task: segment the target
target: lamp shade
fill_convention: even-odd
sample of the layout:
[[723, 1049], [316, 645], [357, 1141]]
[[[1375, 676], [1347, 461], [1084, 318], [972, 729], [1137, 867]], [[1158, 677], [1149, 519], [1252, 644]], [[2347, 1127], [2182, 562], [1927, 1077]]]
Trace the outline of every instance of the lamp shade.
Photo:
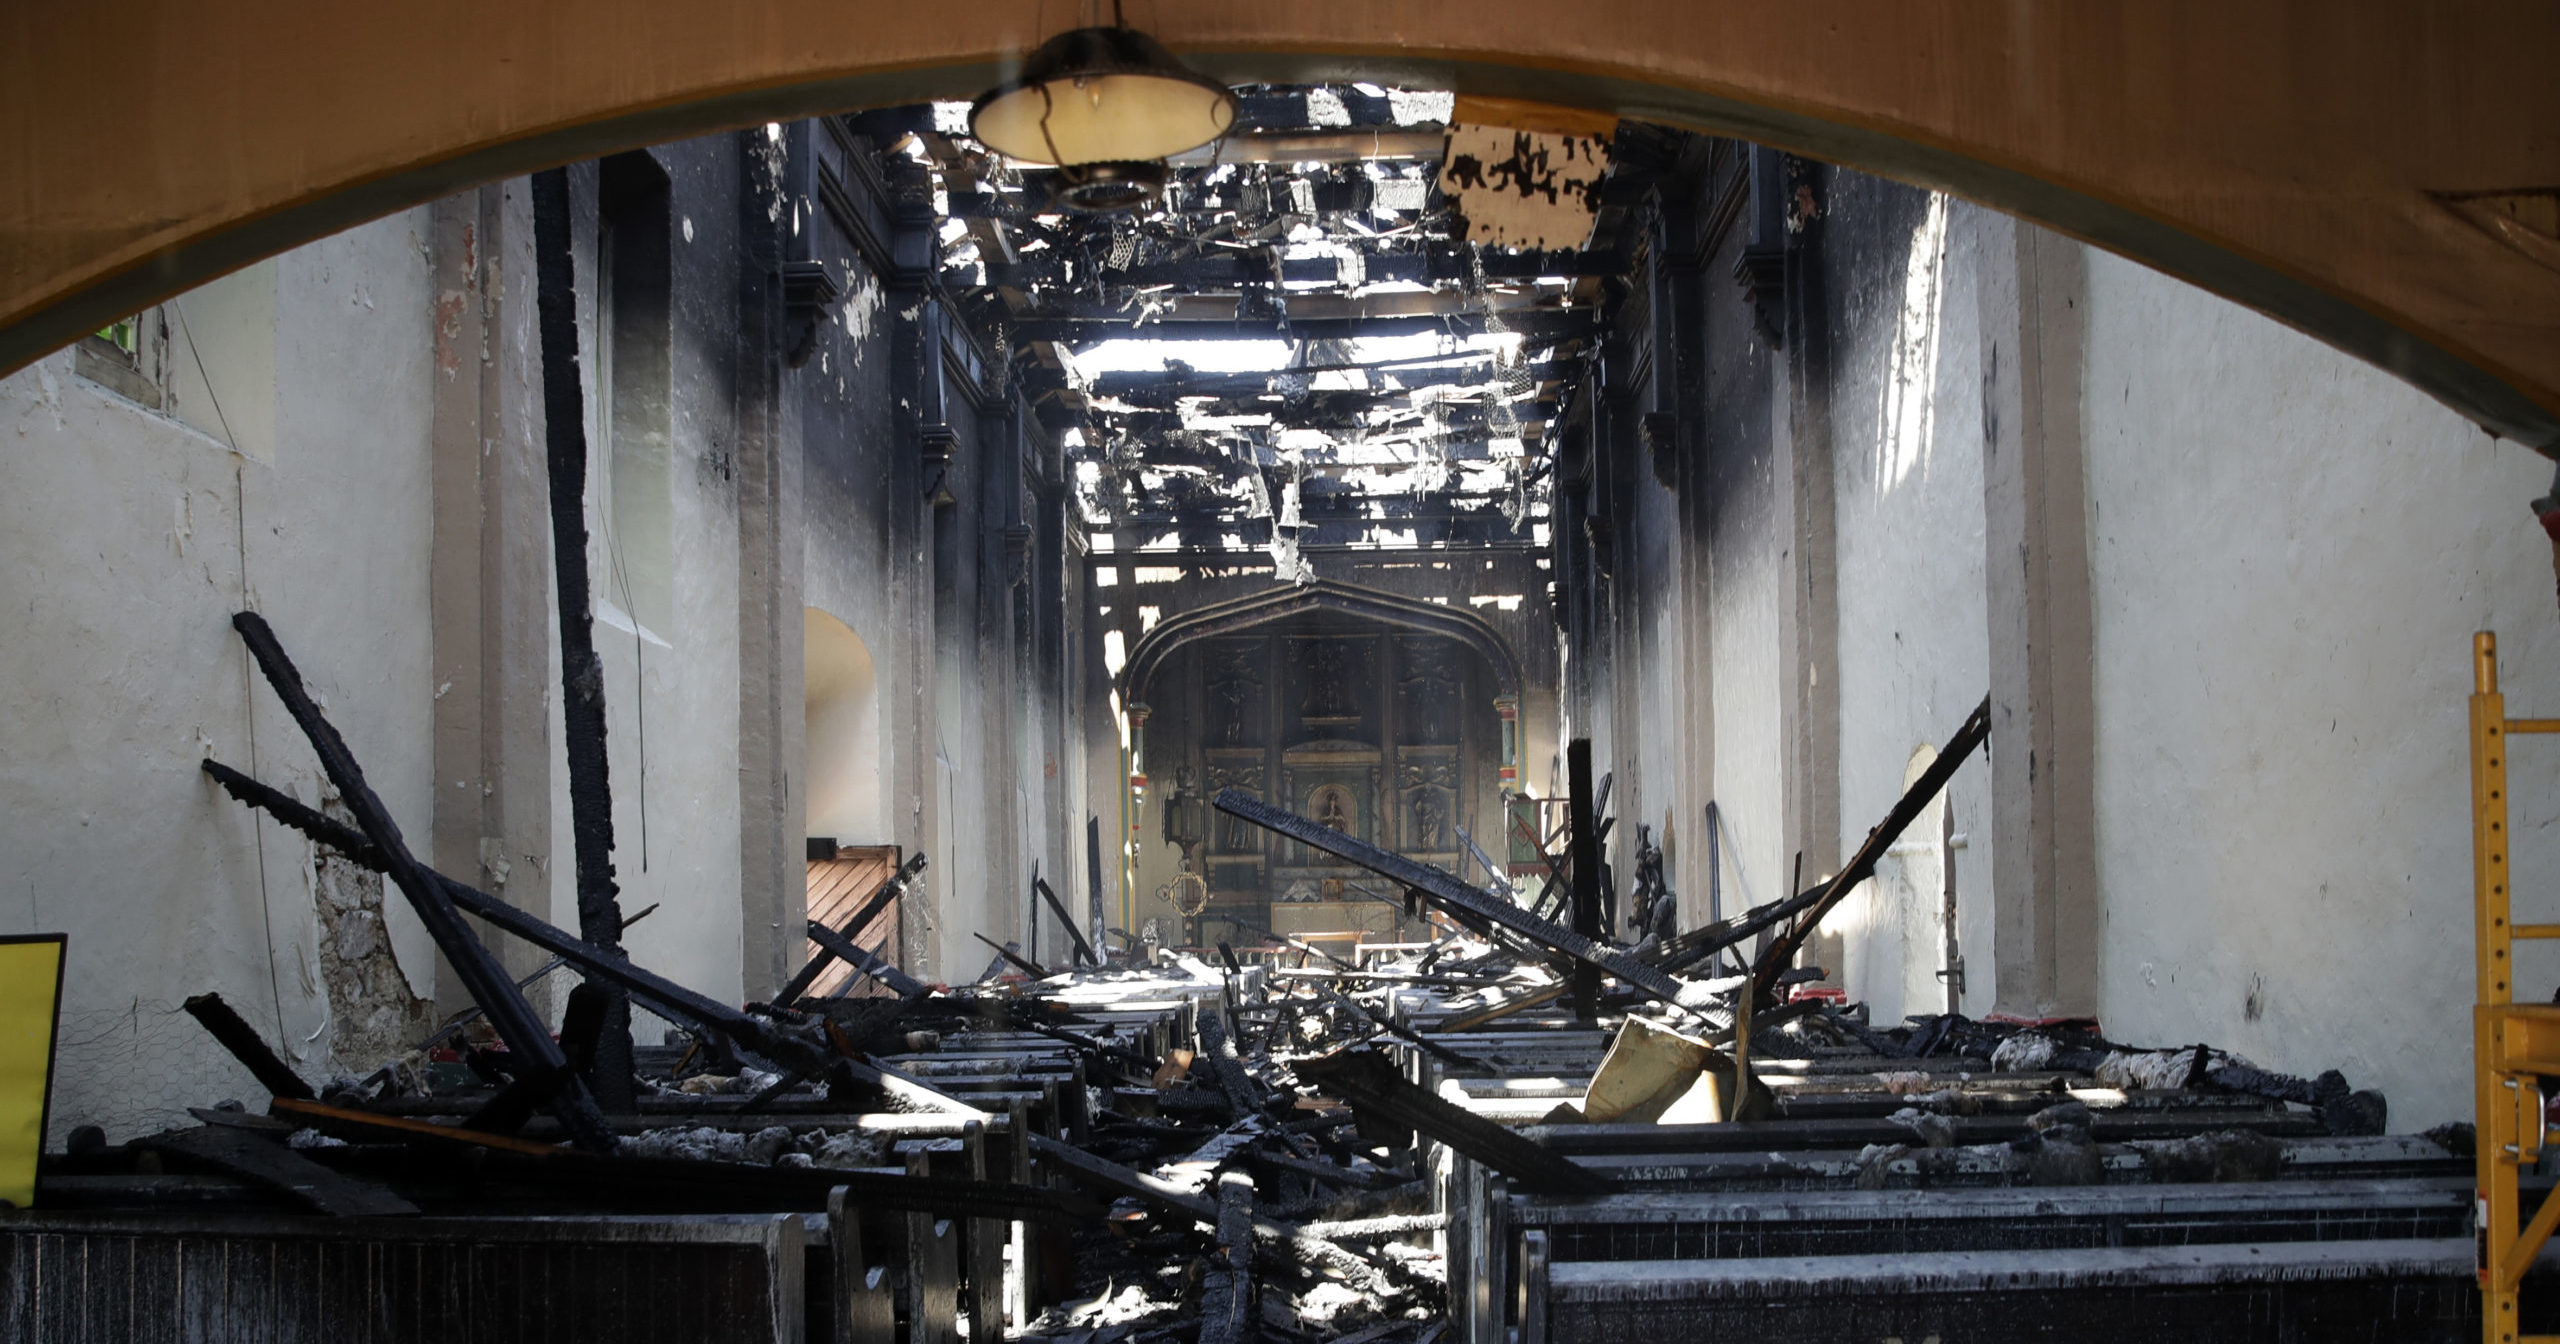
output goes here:
[[1187, 68], [1156, 40], [1127, 28], [1097, 27], [1068, 31], [1043, 43], [1014, 78], [982, 95], [972, 107], [970, 127], [976, 139], [1011, 159], [1066, 168], [1158, 160], [1199, 147], [1225, 134], [1235, 121], [1238, 103], [1228, 88]]

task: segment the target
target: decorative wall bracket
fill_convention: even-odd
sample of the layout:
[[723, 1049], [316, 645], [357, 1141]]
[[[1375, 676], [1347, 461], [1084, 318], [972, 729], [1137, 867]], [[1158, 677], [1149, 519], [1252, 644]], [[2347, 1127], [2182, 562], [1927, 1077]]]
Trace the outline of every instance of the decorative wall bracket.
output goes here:
[[843, 291], [822, 261], [803, 259], [786, 262], [782, 269], [782, 285], [785, 308], [785, 322], [790, 341], [785, 358], [786, 367], [797, 369], [804, 366], [816, 348], [819, 324], [831, 319], [831, 310]]

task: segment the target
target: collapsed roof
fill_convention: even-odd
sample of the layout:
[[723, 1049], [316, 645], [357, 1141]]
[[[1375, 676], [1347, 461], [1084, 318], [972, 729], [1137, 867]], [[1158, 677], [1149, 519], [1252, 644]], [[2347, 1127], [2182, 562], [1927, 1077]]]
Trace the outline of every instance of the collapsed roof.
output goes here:
[[1031, 353], [1020, 365], [1043, 420], [1068, 443], [1085, 524], [1134, 534], [1124, 545], [1270, 551], [1288, 574], [1299, 543], [1415, 545], [1542, 541], [1554, 433], [1595, 350], [1609, 283], [1627, 271], [1605, 208], [1616, 198], [1608, 138], [1468, 126], [1451, 94], [1354, 85], [1245, 87], [1235, 130], [1219, 142], [1172, 159], [1162, 199], [1131, 214], [1082, 214], [1053, 203], [1049, 170], [1008, 162], [968, 137], [965, 104], [909, 110], [904, 145], [933, 175], [944, 283], [976, 325]]

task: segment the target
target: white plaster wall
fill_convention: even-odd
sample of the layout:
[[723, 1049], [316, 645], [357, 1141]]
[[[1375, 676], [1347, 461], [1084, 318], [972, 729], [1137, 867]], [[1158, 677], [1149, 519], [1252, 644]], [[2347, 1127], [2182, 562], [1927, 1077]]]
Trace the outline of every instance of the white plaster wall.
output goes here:
[[[209, 753], [310, 800], [319, 796], [318, 765], [262, 681], [254, 684], [228, 617], [245, 602], [266, 614], [403, 829], [422, 843], [429, 832], [431, 776], [428, 622], [430, 302], [423, 210], [376, 222], [284, 255], [273, 266], [272, 388], [244, 390], [243, 405], [271, 404], [272, 465], [77, 377], [66, 352], [0, 382], [0, 601], [10, 632], [0, 643], [0, 931], [67, 931], [70, 940], [52, 1132], [103, 1122], [114, 1139], [185, 1120], [182, 1107], [255, 1094], [255, 1084], [178, 1009], [188, 994], [218, 991], [313, 1078], [330, 1073], [309, 846], [224, 798], [196, 769]], [[396, 895], [384, 905], [413, 988], [428, 990], [429, 958], [420, 931]], [[211, 366], [262, 369], [258, 357]]]
[[[1718, 478], [1717, 521], [1709, 544], [1713, 578], [1709, 613], [1714, 695], [1714, 788], [1723, 830], [1723, 907], [1731, 913], [1784, 897], [1792, 873], [1785, 818], [1782, 649], [1790, 636], [1780, 628], [1780, 602], [1788, 579], [1788, 539], [1780, 535], [1772, 467], [1763, 435], [1751, 460], [1725, 463]], [[1683, 894], [1702, 911], [1706, 884], [1686, 877]]]
[[1001, 943], [1020, 934], [1012, 913], [1029, 876], [995, 872], [993, 860], [1006, 848], [988, 806], [987, 771], [1008, 768], [1012, 763], [991, 748], [989, 689], [993, 673], [979, 663], [972, 619], [962, 618], [961, 629], [939, 631], [930, 779], [940, 795], [939, 853], [934, 855], [942, 978], [971, 981], [993, 955], [970, 934], [977, 933]]
[[[1684, 633], [1687, 614], [1679, 544], [1683, 536], [1679, 497], [1652, 474], [1645, 454], [1638, 454], [1634, 525], [1621, 533], [1636, 568], [1622, 571], [1621, 581], [1639, 584], [1626, 607], [1635, 617], [1631, 631], [1634, 662], [1626, 667], [1633, 692], [1632, 716], [1609, 716], [1611, 736], [1598, 768], [1615, 772], [1610, 810], [1625, 819], [1611, 833], [1608, 859], [1623, 891], [1632, 893], [1636, 872], [1637, 824], [1646, 825], [1663, 852], [1665, 881], [1676, 894], [1694, 884], [1704, 896], [1708, 881], [1703, 833], [1704, 782], [1688, 779], [1683, 744], [1691, 740], [1688, 651]], [[1621, 897], [1621, 920], [1632, 915], [1632, 901]]]
[[[1988, 686], [1977, 262], [1967, 224], [1981, 212], [1938, 195], [1916, 204], [1907, 190], [1860, 178], [1834, 198], [1826, 242], [1837, 254], [1852, 236], [1871, 248], [1831, 283], [1837, 308], [1832, 413], [1836, 510], [1842, 863], [1904, 791], [1914, 748], [1941, 743], [1977, 706]], [[1825, 925], [1843, 935], [1843, 965], [1828, 968], [1881, 1027], [1896, 1024], [1907, 1014], [1944, 1011], [1944, 991], [1935, 975], [1942, 960], [1937, 816], [1933, 813]], [[1959, 935], [1971, 968], [1962, 1010], [1977, 1015], [1991, 1003], [1989, 774], [1978, 752], [1950, 785], [1955, 828], [1968, 837], [1958, 854]]]
[[[2555, 713], [2560, 687], [2550, 549], [2524, 503], [2549, 485], [2550, 462], [2488, 436], [2396, 379], [2200, 291], [2103, 254], [2090, 257], [2085, 413], [2096, 642], [2096, 808], [2103, 907], [2101, 1013], [2110, 1035], [2137, 1042], [2212, 1042], [2292, 1073], [2341, 1067], [2352, 1083], [2386, 1091], [2396, 1131], [2469, 1116], [2469, 1006], [2473, 997], [2466, 717], [2472, 631], [2500, 632], [2512, 714]], [[2518, 921], [2560, 915], [2535, 873], [2560, 855], [2560, 747], [2515, 750]], [[2518, 998], [2545, 995], [2560, 967], [2546, 956], [2519, 962]]]
[[[657, 910], [625, 935], [625, 947], [637, 963], [714, 997], [738, 1002], [745, 997], [739, 776], [740, 660], [738, 502], [723, 446], [733, 436], [725, 332], [694, 327], [680, 307], [675, 329], [669, 443], [671, 598], [666, 630], [635, 629], [628, 617], [600, 606], [592, 637], [604, 669], [615, 836], [614, 868], [626, 917], [654, 904]], [[577, 927], [572, 821], [566, 769], [555, 771], [553, 923]], [[607, 572], [592, 540], [600, 535], [596, 499], [589, 499], [590, 558], [599, 581]], [[675, 262], [680, 306], [690, 260], [679, 235]], [[566, 759], [556, 689], [553, 702], [554, 760]], [[580, 369], [592, 388], [596, 368], [591, 325]], [[661, 1029], [653, 1020], [641, 1033], [645, 1042]]]

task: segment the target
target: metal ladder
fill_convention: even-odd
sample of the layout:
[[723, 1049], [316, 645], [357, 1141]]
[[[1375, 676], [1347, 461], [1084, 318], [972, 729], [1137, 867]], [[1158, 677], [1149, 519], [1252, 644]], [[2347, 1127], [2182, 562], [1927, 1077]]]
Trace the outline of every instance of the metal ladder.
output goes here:
[[2520, 1227], [2519, 1179], [2540, 1157], [2546, 1129], [2538, 1075], [2560, 1075], [2560, 1005], [2514, 1003], [2512, 964], [2513, 940], [2560, 938], [2560, 924], [2515, 924], [2510, 920], [2510, 851], [2507, 749], [2511, 736], [2560, 733], [2560, 719], [2508, 719], [2498, 682], [2495, 635], [2485, 631], [2474, 635], [2475, 688], [2470, 707], [2478, 991], [2474, 1022], [2477, 1200], [2484, 1339], [2493, 1344], [2560, 1343], [2560, 1336], [2520, 1336], [2518, 1300], [2522, 1280], [2560, 1220], [2560, 1196], [2545, 1199], [2529, 1224]]

